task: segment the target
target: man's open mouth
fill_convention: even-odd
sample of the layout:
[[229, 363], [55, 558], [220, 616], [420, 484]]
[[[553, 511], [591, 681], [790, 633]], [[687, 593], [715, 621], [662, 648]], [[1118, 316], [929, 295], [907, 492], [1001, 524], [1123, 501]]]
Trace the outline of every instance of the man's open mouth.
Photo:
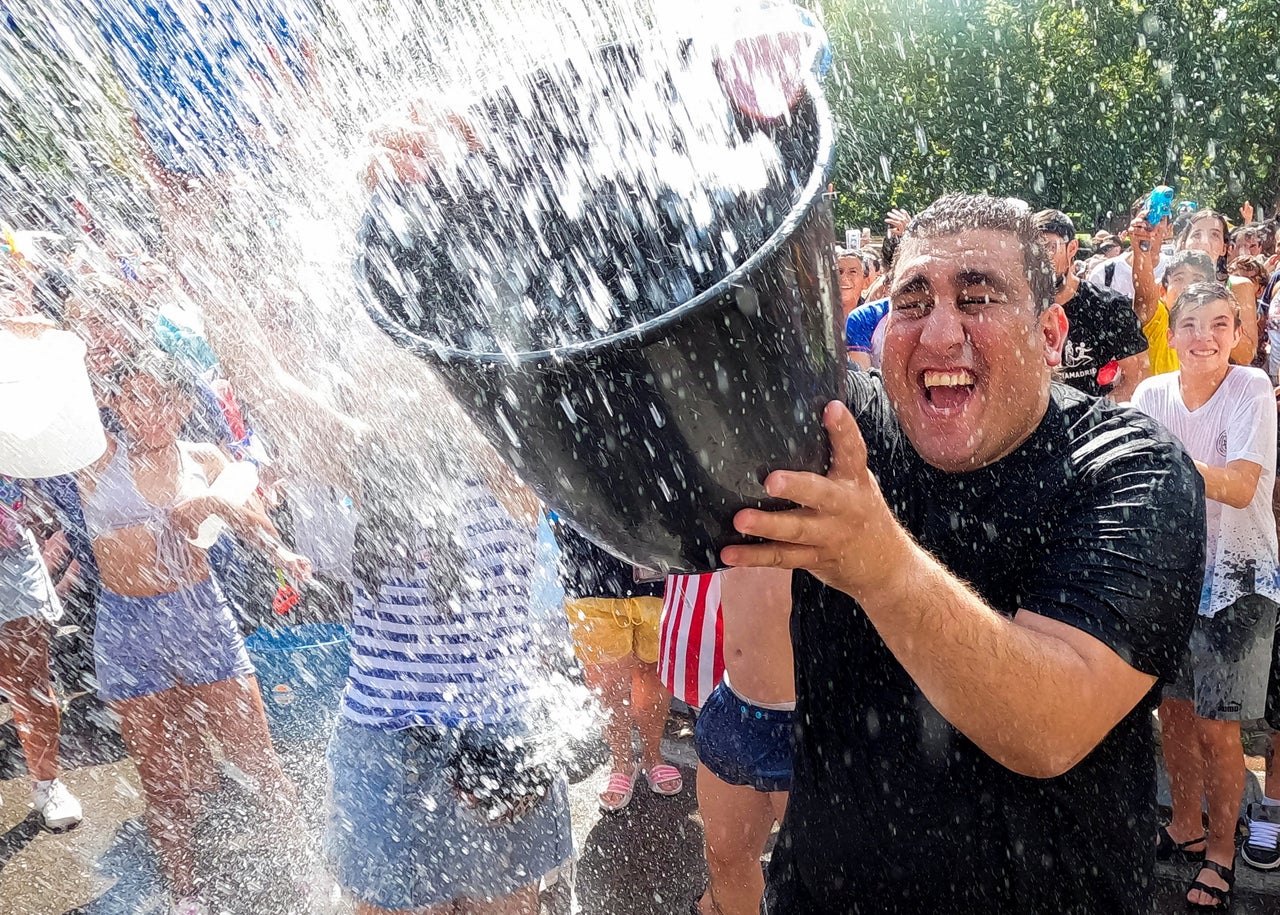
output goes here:
[[926, 370], [923, 374], [922, 381], [925, 397], [928, 403], [937, 410], [950, 413], [962, 409], [974, 392], [976, 381], [974, 374], [966, 369], [944, 370]]

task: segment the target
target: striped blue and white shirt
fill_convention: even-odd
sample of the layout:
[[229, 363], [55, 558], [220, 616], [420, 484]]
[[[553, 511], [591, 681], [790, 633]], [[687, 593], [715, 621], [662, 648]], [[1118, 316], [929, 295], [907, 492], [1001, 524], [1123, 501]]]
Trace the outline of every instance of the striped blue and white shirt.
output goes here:
[[423, 554], [414, 571], [395, 570], [375, 597], [357, 586], [354, 602], [351, 664], [341, 712], [347, 720], [366, 726], [392, 730], [422, 725], [454, 727], [469, 723], [498, 724], [529, 716], [530, 697], [538, 662], [533, 643], [530, 590], [536, 559], [536, 531], [513, 520], [484, 483], [465, 483], [459, 514], [465, 567], [461, 576], [464, 586], [452, 608], [436, 597], [428, 575], [430, 556]]

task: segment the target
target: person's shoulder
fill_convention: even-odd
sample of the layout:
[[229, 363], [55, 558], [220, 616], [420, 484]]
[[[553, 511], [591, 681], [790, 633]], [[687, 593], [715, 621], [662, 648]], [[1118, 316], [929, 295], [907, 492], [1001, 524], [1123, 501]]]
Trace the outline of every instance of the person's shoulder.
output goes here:
[[1250, 366], [1233, 365], [1228, 376], [1234, 386], [1241, 392], [1253, 395], [1273, 396], [1275, 388], [1266, 372], [1262, 369]]
[[1178, 382], [1178, 372], [1168, 372], [1157, 375], [1150, 376], [1139, 383], [1135, 390], [1132, 401], [1136, 403], [1142, 399], [1162, 395], [1176, 386]]
[[885, 298], [859, 306], [851, 311], [846, 321], [846, 342], [849, 347], [858, 351], [870, 352], [871, 340], [876, 328], [889, 311], [889, 299]]
[[1084, 282], [1080, 284], [1078, 295], [1091, 301], [1092, 306], [1105, 308], [1120, 312], [1132, 312], [1132, 299], [1127, 295], [1112, 288], [1108, 288]]
[[[1063, 416], [1068, 438], [1068, 462], [1081, 475], [1111, 475], [1122, 466], [1145, 468], [1152, 472], [1171, 472], [1181, 476], [1195, 473], [1194, 465], [1176, 438], [1158, 421], [1135, 406], [1119, 405], [1101, 398], [1092, 398], [1061, 385], [1055, 385], [1055, 395]], [[1138, 389], [1149, 400], [1177, 377], [1173, 373], [1144, 380]]]
[[855, 418], [866, 412], [887, 405], [887, 398], [881, 373], [877, 370], [861, 371], [851, 367], [847, 374], [849, 395], [846, 401]]

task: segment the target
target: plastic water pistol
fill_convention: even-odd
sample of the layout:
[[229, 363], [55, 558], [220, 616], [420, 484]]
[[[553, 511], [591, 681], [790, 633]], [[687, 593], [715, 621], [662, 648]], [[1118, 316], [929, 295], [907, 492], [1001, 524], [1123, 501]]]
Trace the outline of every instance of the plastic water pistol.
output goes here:
[[1161, 185], [1154, 188], [1150, 193], [1146, 209], [1146, 216], [1148, 224], [1153, 227], [1157, 226], [1163, 219], [1171, 218], [1174, 194], [1173, 188], [1165, 185]]
[[[1145, 210], [1146, 219], [1150, 227], [1157, 227], [1163, 220], [1171, 218], [1174, 195], [1174, 189], [1165, 185], [1161, 185], [1154, 188], [1150, 193]], [[1143, 241], [1140, 246], [1143, 251], [1149, 250], [1149, 242]]]
[[273, 611], [278, 615], [283, 616], [295, 608], [300, 603], [300, 596], [297, 590], [286, 579], [283, 570], [276, 568], [278, 587], [272, 603]]

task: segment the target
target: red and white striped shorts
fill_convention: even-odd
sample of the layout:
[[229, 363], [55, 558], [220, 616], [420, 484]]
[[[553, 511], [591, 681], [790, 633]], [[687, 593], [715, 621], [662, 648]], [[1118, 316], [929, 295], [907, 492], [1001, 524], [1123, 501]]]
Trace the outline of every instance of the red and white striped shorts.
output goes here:
[[701, 707], [724, 674], [723, 641], [723, 626], [721, 616], [721, 589], [719, 572], [693, 575], [672, 575], [667, 578], [660, 627], [658, 670], [660, 679], [676, 698], [693, 707]]

